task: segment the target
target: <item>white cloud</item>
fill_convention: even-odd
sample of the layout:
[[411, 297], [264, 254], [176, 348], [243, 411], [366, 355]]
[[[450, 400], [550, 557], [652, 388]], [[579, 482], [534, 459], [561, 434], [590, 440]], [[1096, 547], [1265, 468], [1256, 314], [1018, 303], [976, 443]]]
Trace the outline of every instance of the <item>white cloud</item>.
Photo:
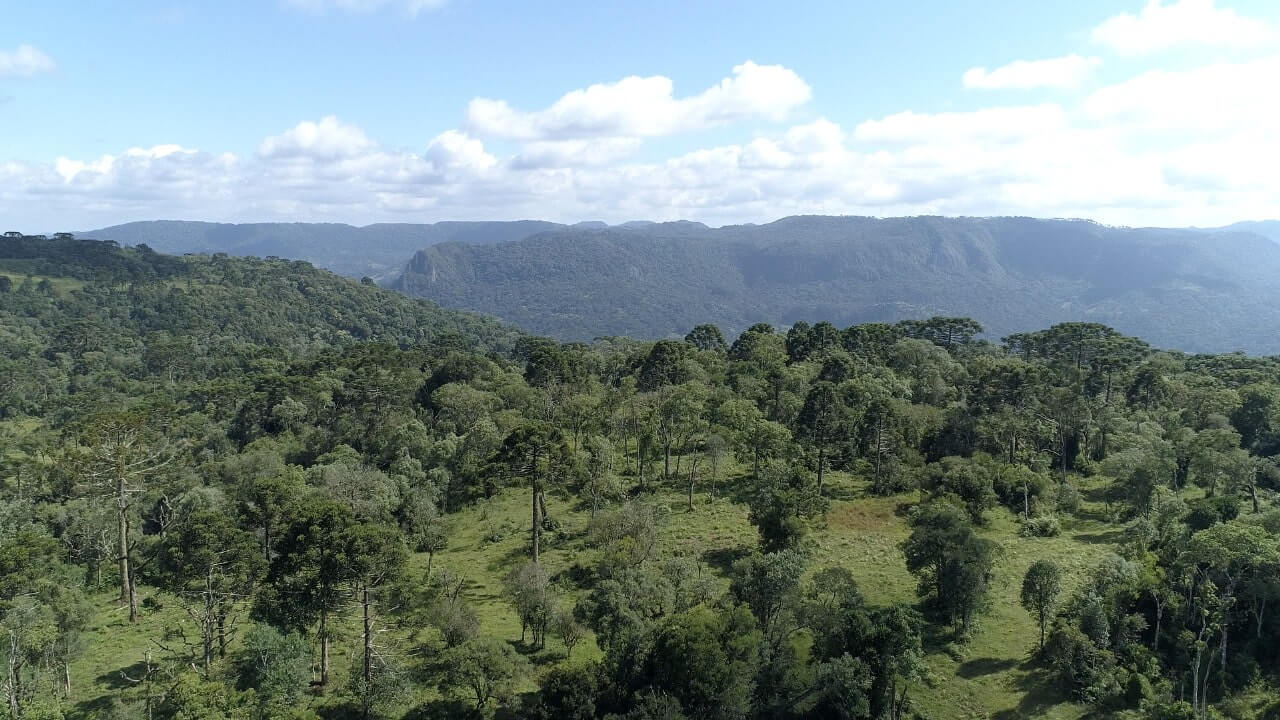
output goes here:
[[569, 92], [544, 110], [529, 112], [514, 109], [503, 100], [477, 98], [470, 103], [467, 114], [468, 126], [479, 135], [535, 141], [579, 139], [594, 137], [655, 137], [719, 126], [746, 119], [783, 120], [791, 111], [809, 101], [812, 90], [793, 70], [777, 65], [759, 65], [749, 61], [733, 68], [733, 74], [697, 95], [676, 99], [672, 80], [664, 76], [628, 77], [613, 83], [598, 84]]
[[[495, 119], [513, 141], [489, 147], [490, 136], [474, 127], [444, 131], [411, 150], [386, 147], [359, 127], [330, 116], [304, 122], [266, 138], [248, 155], [215, 154], [172, 145], [137, 148], [95, 158], [61, 158], [47, 165], [0, 160], [0, 213], [33, 228], [92, 227], [140, 218], [177, 217], [222, 220], [322, 220], [347, 221], [545, 218], [559, 220], [693, 219], [713, 223], [760, 221], [797, 213], [1081, 216], [1130, 225], [1213, 225], [1272, 214], [1280, 201], [1273, 169], [1280, 164], [1280, 135], [1271, 126], [1280, 112], [1280, 99], [1263, 91], [1280, 73], [1280, 56], [1178, 70], [1149, 69], [1076, 99], [941, 112], [906, 110], [852, 122], [823, 118], [777, 127], [763, 123], [787, 114], [758, 100], [769, 93], [737, 80], [756, 71], [742, 67], [729, 80], [693, 97], [674, 98], [669, 81], [636, 78], [637, 89], [622, 82], [569, 94], [547, 110]], [[691, 147], [676, 140], [645, 146], [645, 138], [718, 125], [726, 117], [756, 120], [720, 143]], [[653, 111], [624, 86], [660, 107]]]
[[24, 44], [11, 51], [0, 51], [0, 77], [28, 77], [53, 71], [56, 66], [53, 60], [49, 56], [31, 45]]
[[1149, 0], [1138, 14], [1124, 13], [1111, 17], [1092, 30], [1092, 40], [1123, 55], [1141, 55], [1181, 47], [1254, 48], [1275, 40], [1276, 33], [1265, 21], [1241, 16], [1231, 9], [1215, 7], [1214, 0], [1176, 0], [1167, 6], [1160, 0]]
[[1122, 123], [1140, 128], [1143, 132], [1160, 131], [1192, 132], [1233, 131], [1254, 128], [1269, 128], [1280, 114], [1280, 97], [1264, 89], [1272, 86], [1280, 75], [1280, 55], [1245, 62], [1216, 64], [1179, 71], [1151, 70], [1119, 83], [1101, 88], [1087, 98], [1083, 108], [1096, 121], [1116, 125]]
[[1082, 84], [1102, 62], [1099, 58], [1072, 54], [1063, 57], [1032, 61], [1018, 60], [992, 70], [982, 67], [974, 67], [963, 74], [962, 81], [965, 87], [983, 89], [1017, 89], [1022, 90], [1038, 88], [1074, 88]]
[[367, 152], [375, 145], [359, 127], [342, 123], [334, 116], [326, 116], [318, 122], [304, 121], [282, 134], [266, 138], [259, 146], [259, 155], [270, 158], [308, 157], [319, 160], [336, 160], [356, 156]]
[[437, 169], [445, 170], [484, 171], [496, 165], [498, 160], [485, 150], [482, 142], [456, 130], [451, 130], [436, 136], [428, 146], [425, 156]]
[[324, 12], [332, 10], [359, 13], [369, 13], [389, 7], [398, 8], [412, 17], [423, 11], [435, 9], [446, 4], [448, 0], [282, 0], [286, 6], [311, 12]]
[[997, 107], [966, 112], [922, 113], [906, 111], [878, 119], [867, 120], [856, 127], [854, 136], [860, 141], [891, 143], [910, 143], [958, 137], [979, 137], [998, 142], [1038, 135], [1063, 126], [1066, 121], [1064, 110], [1056, 104], [1041, 104], [1033, 106], [1019, 106]]

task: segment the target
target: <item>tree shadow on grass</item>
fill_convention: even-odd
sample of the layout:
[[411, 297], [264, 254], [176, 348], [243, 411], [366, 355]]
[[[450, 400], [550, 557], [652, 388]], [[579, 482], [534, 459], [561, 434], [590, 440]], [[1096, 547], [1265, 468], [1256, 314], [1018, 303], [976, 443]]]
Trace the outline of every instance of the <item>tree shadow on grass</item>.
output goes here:
[[1011, 685], [1023, 693], [1016, 708], [1003, 710], [992, 715], [993, 720], [1019, 720], [1025, 718], [1033, 718], [1044, 717], [1052, 707], [1070, 701], [1069, 697], [1065, 696], [1051, 671], [1033, 658], [1018, 666], [1026, 672], [1017, 677]]
[[469, 703], [457, 698], [441, 698], [423, 704], [412, 709], [402, 717], [406, 720], [471, 720], [482, 716], [480, 712], [475, 709], [473, 703]]
[[710, 549], [701, 554], [701, 558], [709, 567], [722, 574], [726, 574], [731, 571], [734, 563], [750, 554], [752, 550], [744, 545], [735, 547]]
[[534, 667], [540, 667], [556, 663], [564, 658], [558, 654], [548, 651], [545, 646], [539, 647], [530, 642], [525, 642], [517, 640], [507, 640], [508, 644], [519, 654], [525, 657]]
[[1018, 665], [1019, 661], [1006, 658], [979, 658], [966, 661], [957, 667], [956, 673], [960, 678], [971, 679], [987, 675], [1004, 672]]
[[[125, 676], [138, 680], [145, 678], [147, 671], [145, 662], [139, 661], [98, 675], [95, 679], [96, 683], [114, 690], [121, 690], [136, 687], [138, 683], [129, 680]], [[153, 670], [157, 667], [157, 663], [152, 663]]]

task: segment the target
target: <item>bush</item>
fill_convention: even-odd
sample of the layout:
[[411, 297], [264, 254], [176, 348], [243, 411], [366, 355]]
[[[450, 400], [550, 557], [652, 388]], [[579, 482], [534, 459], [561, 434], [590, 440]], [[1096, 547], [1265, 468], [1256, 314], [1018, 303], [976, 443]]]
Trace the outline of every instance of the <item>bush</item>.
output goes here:
[[1062, 512], [1072, 513], [1076, 512], [1079, 508], [1081, 500], [1078, 489], [1068, 481], [1064, 481], [1058, 484], [1056, 495], [1056, 505], [1058, 510]]
[[1061, 526], [1056, 516], [1050, 515], [1033, 517], [1022, 523], [1020, 534], [1025, 537], [1053, 537], [1058, 536], [1061, 532]]

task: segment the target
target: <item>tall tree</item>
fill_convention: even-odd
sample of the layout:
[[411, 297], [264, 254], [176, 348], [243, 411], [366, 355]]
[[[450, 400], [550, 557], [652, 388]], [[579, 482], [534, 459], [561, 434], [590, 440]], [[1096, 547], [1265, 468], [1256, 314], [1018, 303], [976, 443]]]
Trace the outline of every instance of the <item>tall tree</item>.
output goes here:
[[355, 522], [350, 510], [341, 503], [319, 496], [303, 497], [290, 508], [288, 521], [276, 545], [276, 556], [272, 559], [264, 585], [255, 602], [254, 614], [285, 630], [309, 631], [315, 624], [320, 647], [320, 685], [327, 685], [329, 678], [329, 652], [333, 631], [331, 619], [349, 599], [348, 586], [354, 577], [348, 531]]
[[816, 452], [817, 491], [822, 494], [828, 447], [841, 431], [844, 411], [840, 396], [833, 383], [820, 381], [814, 384], [805, 398], [805, 402], [797, 421], [800, 433]]
[[71, 452], [75, 469], [92, 492], [113, 505], [116, 512], [117, 534], [116, 558], [119, 570], [120, 602], [128, 606], [130, 622], [137, 622], [138, 601], [132, 565], [134, 499], [145, 490], [148, 481], [164, 471], [174, 459], [173, 449], [150, 425], [143, 415], [135, 413], [107, 413], [90, 418], [80, 428], [77, 447]]
[[543, 520], [545, 516], [545, 489], [549, 483], [564, 477], [573, 461], [570, 450], [561, 431], [549, 423], [534, 421], [519, 426], [508, 435], [497, 455], [497, 461], [513, 475], [522, 477], [528, 485], [531, 495], [531, 554], [534, 564], [540, 561], [540, 543]]

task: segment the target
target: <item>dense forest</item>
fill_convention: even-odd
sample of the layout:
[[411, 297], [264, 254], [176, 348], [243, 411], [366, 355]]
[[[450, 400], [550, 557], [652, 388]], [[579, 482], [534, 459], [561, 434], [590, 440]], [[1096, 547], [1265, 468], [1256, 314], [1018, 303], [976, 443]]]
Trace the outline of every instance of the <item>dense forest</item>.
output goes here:
[[730, 339], [713, 324], [693, 323], [682, 340], [561, 343], [289, 261], [169, 255], [79, 238], [0, 237], [0, 690], [9, 720], [104, 719], [533, 718], [1097, 718], [1280, 718], [1280, 505], [1280, 359], [1166, 352], [1097, 322], [1068, 322], [988, 341], [978, 321], [952, 316], [854, 324], [754, 324]]
[[759, 321], [786, 327], [797, 321], [827, 321], [839, 326], [936, 316], [966, 316], [981, 321], [992, 339], [1070, 321], [1097, 321], [1165, 348], [1194, 352], [1280, 353], [1280, 298], [1273, 279], [1280, 274], [1280, 244], [1265, 236], [1274, 226], [1263, 223], [1213, 231], [1110, 227], [1087, 221], [1005, 217], [981, 218], [925, 217], [884, 218], [807, 216], [786, 218], [767, 224], [709, 228], [696, 223], [666, 223], [603, 229], [562, 229], [500, 244], [438, 244], [421, 250], [391, 287], [450, 306], [488, 313], [534, 332], [576, 342], [617, 335], [651, 339], [679, 338], [693, 325], [712, 322], [733, 336]]

